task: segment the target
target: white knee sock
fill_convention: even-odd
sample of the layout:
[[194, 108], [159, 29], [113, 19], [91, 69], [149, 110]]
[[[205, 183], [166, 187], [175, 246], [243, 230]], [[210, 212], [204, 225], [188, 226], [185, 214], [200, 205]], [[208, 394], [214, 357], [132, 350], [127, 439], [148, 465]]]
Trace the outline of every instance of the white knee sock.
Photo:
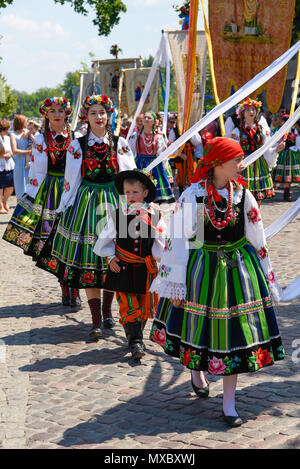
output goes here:
[[194, 385], [200, 388], [203, 388], [207, 386], [207, 384], [204, 373], [205, 372], [201, 371], [192, 370], [192, 380]]
[[223, 411], [226, 416], [238, 416], [238, 414], [235, 408], [235, 394], [237, 382], [237, 375], [232, 375], [230, 376], [224, 376], [223, 379]]

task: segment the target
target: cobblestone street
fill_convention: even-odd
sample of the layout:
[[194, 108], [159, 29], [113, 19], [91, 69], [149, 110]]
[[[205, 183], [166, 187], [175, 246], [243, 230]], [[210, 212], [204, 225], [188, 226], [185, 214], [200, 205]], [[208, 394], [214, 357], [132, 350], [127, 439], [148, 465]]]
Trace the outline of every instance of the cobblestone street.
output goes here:
[[[0, 448], [42, 449], [93, 449], [173, 449], [184, 450], [215, 449], [300, 448], [300, 298], [277, 306], [277, 317], [287, 356], [285, 360], [254, 374], [243, 374], [238, 379], [237, 408], [245, 423], [239, 428], [228, 428], [222, 419], [222, 378], [207, 375], [211, 383], [209, 398], [200, 400], [192, 391], [189, 372], [175, 359], [164, 354], [158, 345], [148, 341], [150, 326], [149, 321], [145, 332], [147, 353], [139, 365], [130, 358], [123, 329], [118, 322], [117, 304], [114, 300], [115, 329], [104, 330], [104, 338], [97, 343], [89, 341], [88, 336], [91, 326], [91, 318], [85, 294], [82, 290], [83, 308], [77, 312], [61, 305], [60, 288], [54, 276], [35, 268], [34, 263], [17, 248], [3, 241], [2, 236], [16, 202], [12, 197], [10, 214], [0, 216], [1, 289], [0, 298]], [[300, 274], [300, 214], [296, 219], [268, 243], [270, 255], [278, 282], [284, 287]], [[262, 203], [262, 213], [265, 228], [293, 204], [282, 201], [282, 190], [278, 190], [275, 199]], [[300, 195], [300, 188], [293, 184], [291, 193], [295, 201]]]

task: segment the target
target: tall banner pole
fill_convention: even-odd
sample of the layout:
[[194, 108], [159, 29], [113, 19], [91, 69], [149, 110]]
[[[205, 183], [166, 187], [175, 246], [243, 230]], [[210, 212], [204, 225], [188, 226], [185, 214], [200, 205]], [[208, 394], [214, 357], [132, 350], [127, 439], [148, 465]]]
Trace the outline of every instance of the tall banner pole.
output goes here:
[[[214, 67], [213, 54], [211, 37], [207, 19], [206, 11], [205, 7], [204, 0], [201, 0], [204, 19], [205, 31], [206, 36], [207, 40], [207, 45], [209, 61], [212, 81], [213, 92], [216, 105], [220, 105], [220, 101], [218, 95], [215, 75], [214, 71]], [[225, 129], [223, 115], [219, 116], [221, 132], [222, 136], [225, 136]]]
[[188, 52], [187, 56], [186, 79], [185, 99], [184, 106], [183, 133], [188, 129], [189, 125], [193, 92], [194, 82], [195, 77], [196, 55], [197, 26], [199, 0], [191, 0], [190, 3], [189, 26], [188, 35]]

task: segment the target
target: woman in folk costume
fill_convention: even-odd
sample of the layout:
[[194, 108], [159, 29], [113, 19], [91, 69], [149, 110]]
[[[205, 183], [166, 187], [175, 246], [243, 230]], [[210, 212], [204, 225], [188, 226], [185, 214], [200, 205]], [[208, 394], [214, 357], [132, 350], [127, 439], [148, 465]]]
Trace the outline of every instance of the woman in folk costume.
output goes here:
[[[284, 190], [283, 197], [285, 201], [292, 201], [290, 191], [290, 187], [292, 183], [300, 183], [300, 139], [292, 130], [286, 134], [283, 139], [285, 142], [285, 148], [279, 154], [277, 165], [274, 171], [274, 181], [277, 182], [283, 183]], [[281, 126], [289, 119], [289, 114], [284, 114], [281, 119]]]
[[[242, 188], [240, 174], [243, 169], [243, 150], [237, 141], [223, 137], [217, 137], [206, 143], [203, 157], [198, 164], [193, 183], [180, 197], [170, 221], [169, 234], [161, 261], [160, 272], [149, 289], [159, 294], [160, 298], [156, 317], [152, 325], [151, 339], [163, 346], [166, 353], [180, 358], [181, 363], [190, 369], [193, 389], [199, 397], [208, 397], [209, 385], [203, 372], [223, 376], [223, 415], [226, 422], [233, 427], [242, 424], [235, 407], [235, 392], [238, 373], [254, 372], [285, 357], [270, 294], [278, 301], [279, 295], [268, 253], [264, 231], [257, 203], [249, 190]], [[203, 227], [202, 239], [198, 235]]]
[[[46, 99], [40, 107], [40, 112], [44, 120], [43, 132], [35, 137], [32, 153], [32, 159], [26, 188], [26, 192], [17, 205], [15, 210], [3, 236], [5, 240], [23, 249], [24, 253], [36, 260], [50, 234], [57, 216], [56, 210], [59, 205], [64, 186], [64, 176], [67, 150], [72, 138], [68, 118], [72, 111], [69, 101], [63, 97], [52, 97]], [[63, 305], [80, 306], [80, 300], [77, 288], [69, 289], [61, 283]]]
[[[240, 126], [233, 129], [230, 135], [225, 136], [233, 138], [239, 142], [246, 156], [254, 152], [266, 142], [270, 137], [270, 129], [265, 121], [264, 128], [260, 124], [258, 118], [259, 112], [262, 102], [248, 98], [239, 105], [237, 111], [238, 116], [240, 120]], [[275, 150], [271, 148], [264, 153], [265, 154], [248, 166], [243, 173], [248, 188], [252, 193], [258, 202], [259, 207], [262, 200], [266, 198], [271, 198], [275, 196], [272, 177], [270, 172], [276, 165], [278, 154], [285, 146], [281, 141], [277, 146]]]
[[[143, 126], [142, 130], [131, 135], [129, 139], [129, 144], [135, 157], [136, 165], [138, 169], [144, 169], [161, 153], [167, 148], [167, 144], [166, 137], [161, 133], [157, 131], [155, 123], [156, 119], [156, 113], [149, 111], [143, 115]], [[164, 203], [171, 203], [175, 202], [174, 194], [169, 181], [169, 176], [171, 177], [170, 169], [168, 159], [155, 167], [151, 172], [154, 178], [157, 182], [157, 194], [155, 202], [159, 204]]]
[[[88, 124], [86, 135], [72, 141], [68, 149], [64, 185], [64, 191], [57, 212], [61, 214], [59, 221], [50, 241], [46, 244], [38, 260], [38, 266], [56, 275], [64, 285], [86, 290], [89, 305], [92, 317], [93, 325], [90, 336], [97, 339], [102, 336], [102, 324], [100, 291], [103, 287], [107, 268], [107, 260], [96, 255], [93, 250], [98, 234], [105, 226], [110, 212], [118, 206], [118, 195], [114, 182], [115, 175], [120, 171], [136, 168], [132, 152], [123, 138], [113, 136], [111, 131], [110, 118], [113, 113], [113, 103], [106, 95], [93, 95], [86, 98], [81, 108], [79, 118]], [[114, 323], [111, 313], [111, 305], [113, 298], [114, 292], [104, 291], [102, 310], [104, 327], [113, 327]]]

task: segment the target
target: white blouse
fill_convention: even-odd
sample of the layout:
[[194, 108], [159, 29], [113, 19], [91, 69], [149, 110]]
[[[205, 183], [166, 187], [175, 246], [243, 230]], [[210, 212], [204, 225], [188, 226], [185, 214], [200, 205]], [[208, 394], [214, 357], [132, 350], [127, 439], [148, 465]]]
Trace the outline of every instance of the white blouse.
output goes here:
[[[169, 226], [167, 232], [167, 240], [164, 252], [161, 259], [160, 273], [151, 285], [150, 291], [158, 293], [160, 297], [180, 299], [185, 299], [186, 293], [186, 274], [189, 255], [189, 249], [192, 247], [189, 239], [195, 236], [197, 227], [197, 205], [196, 197], [207, 195], [206, 189], [201, 187], [200, 183], [194, 183], [184, 191], [176, 204], [174, 212], [171, 216]], [[245, 234], [246, 238], [254, 247], [259, 257], [262, 268], [268, 283], [269, 289], [274, 301], [279, 301], [280, 293], [280, 287], [275, 280], [268, 252], [265, 234], [257, 202], [249, 190], [246, 190], [244, 207], [245, 229]], [[242, 196], [242, 190], [235, 190], [233, 196], [233, 204], [240, 203]], [[217, 190], [221, 196], [228, 199], [228, 193], [227, 189]]]
[[[115, 239], [117, 234], [115, 225], [112, 217], [110, 216], [106, 225], [99, 235], [96, 243], [94, 247], [94, 251], [97, 255], [102, 257], [106, 257], [110, 260], [115, 257]], [[156, 226], [162, 230], [155, 230], [155, 237], [152, 248], [152, 255], [156, 260], [160, 260], [165, 246], [166, 233], [167, 227], [162, 216]], [[159, 206], [153, 203], [147, 204], [145, 203], [142, 208], [150, 214], [154, 214], [154, 208], [159, 211]], [[135, 213], [135, 207], [128, 207], [126, 203], [121, 206], [124, 215]]]

